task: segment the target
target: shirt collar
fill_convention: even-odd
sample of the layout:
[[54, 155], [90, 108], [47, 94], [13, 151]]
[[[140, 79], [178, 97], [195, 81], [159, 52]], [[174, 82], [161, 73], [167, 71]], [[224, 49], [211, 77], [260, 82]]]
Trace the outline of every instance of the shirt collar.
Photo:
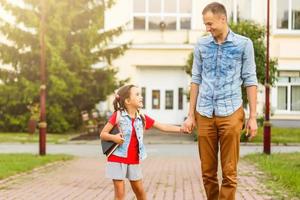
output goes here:
[[[131, 120], [131, 117], [126, 110], [122, 110], [121, 112], [121, 116], [123, 117], [128, 116]], [[141, 114], [140, 116], [139, 112], [136, 113], [136, 118], [134, 119], [141, 119]]]
[[228, 41], [229, 42], [233, 42], [234, 38], [234, 34], [230, 28], [227, 36], [224, 42]]
[[[230, 42], [234, 42], [234, 33], [229, 27], [229, 30], [226, 38], [224, 42], [222, 43]], [[210, 41], [208, 42], [213, 42], [217, 44], [217, 43], [212, 35], [210, 38]]]

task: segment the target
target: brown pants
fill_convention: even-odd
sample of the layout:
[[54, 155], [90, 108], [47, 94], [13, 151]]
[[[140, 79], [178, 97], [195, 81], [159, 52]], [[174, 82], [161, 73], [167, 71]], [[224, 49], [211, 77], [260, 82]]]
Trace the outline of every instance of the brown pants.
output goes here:
[[[213, 118], [209, 118], [202, 116], [198, 113], [196, 115], [196, 119], [198, 130], [198, 144], [202, 170], [202, 176], [205, 189], [208, 200], [234, 200], [237, 186], [237, 165], [239, 157], [240, 133], [242, 129], [245, 115], [242, 107], [241, 107], [231, 115], [226, 117], [221, 117], [213, 116]], [[218, 166], [218, 151], [220, 148], [220, 156], [222, 171], [222, 184], [220, 190], [219, 187], [217, 174]]]

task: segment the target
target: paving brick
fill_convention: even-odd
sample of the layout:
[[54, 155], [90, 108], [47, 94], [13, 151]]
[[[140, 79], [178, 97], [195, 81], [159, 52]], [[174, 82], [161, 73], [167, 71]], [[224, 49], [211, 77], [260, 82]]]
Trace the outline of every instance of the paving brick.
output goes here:
[[[71, 161], [63, 162], [33, 171], [31, 173], [18, 176], [10, 180], [0, 182], [0, 200], [7, 200], [14, 199], [21, 200], [47, 199], [64, 200], [76, 199], [80, 200], [99, 199], [113, 199], [114, 194], [112, 181], [105, 178], [105, 159], [102, 157], [98, 158], [79, 158]], [[194, 156], [167, 156], [151, 156], [142, 163], [143, 175], [144, 176], [143, 183], [149, 200], [206, 200], [205, 194], [200, 171], [200, 162], [198, 157]], [[273, 199], [266, 194], [266, 188], [257, 178], [261, 173], [257, 171], [255, 167], [240, 161], [239, 166], [239, 172], [237, 196], [237, 200], [260, 200]], [[131, 200], [136, 199], [128, 181], [126, 181], [126, 200]]]

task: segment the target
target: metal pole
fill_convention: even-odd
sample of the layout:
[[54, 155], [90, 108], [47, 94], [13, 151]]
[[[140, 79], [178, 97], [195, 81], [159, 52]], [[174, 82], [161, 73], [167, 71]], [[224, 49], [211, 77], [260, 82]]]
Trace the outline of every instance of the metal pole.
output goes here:
[[264, 153], [266, 154], [270, 154], [271, 152], [271, 132], [270, 113], [270, 101], [269, 103], [270, 97], [270, 80], [269, 73], [270, 69], [269, 52], [269, 44], [270, 26], [269, 22], [270, 12], [270, 0], [267, 0], [267, 36], [266, 63], [266, 73], [265, 92], [265, 111], [264, 130]]
[[45, 155], [46, 153], [46, 132], [47, 128], [46, 117], [46, 60], [45, 55], [46, 57], [45, 46], [45, 0], [41, 0], [40, 2], [41, 10], [40, 31], [40, 79], [41, 83], [40, 88], [40, 113], [39, 134], [39, 154], [41, 155]]

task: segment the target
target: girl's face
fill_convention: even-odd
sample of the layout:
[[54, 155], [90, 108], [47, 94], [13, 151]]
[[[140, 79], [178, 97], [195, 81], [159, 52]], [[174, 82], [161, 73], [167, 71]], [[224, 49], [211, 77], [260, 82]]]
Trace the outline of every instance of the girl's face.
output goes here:
[[136, 109], [139, 109], [143, 107], [143, 97], [141, 96], [141, 92], [139, 88], [135, 87], [132, 87], [130, 90], [130, 95], [128, 99], [126, 101], [127, 106], [131, 106]]

